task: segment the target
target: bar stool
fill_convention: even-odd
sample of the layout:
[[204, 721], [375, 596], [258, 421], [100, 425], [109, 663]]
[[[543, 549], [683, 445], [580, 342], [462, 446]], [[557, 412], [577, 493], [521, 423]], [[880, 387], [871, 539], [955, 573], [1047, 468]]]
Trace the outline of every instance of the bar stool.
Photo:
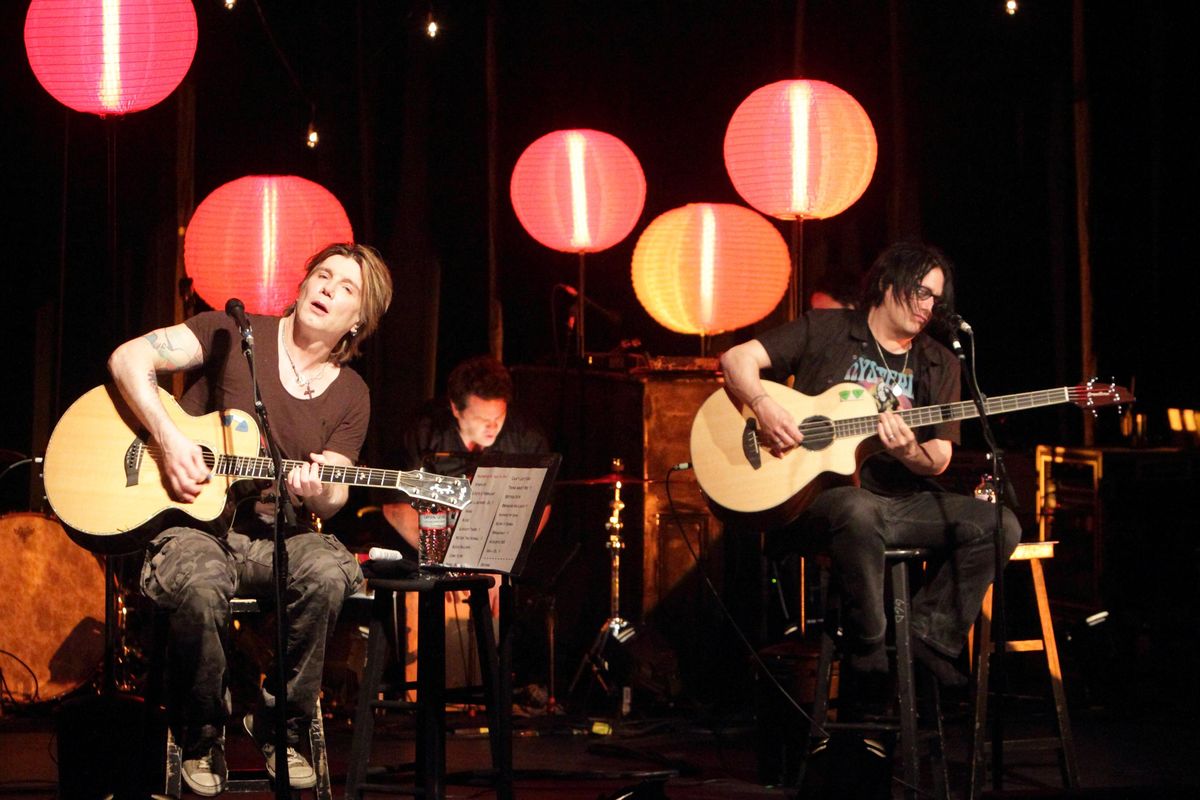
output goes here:
[[[1041, 639], [1006, 641], [1005, 652], [1040, 652], [1044, 655], [1054, 703], [1056, 724], [1054, 737], [1004, 740], [1005, 751], [1027, 752], [1052, 750], [1057, 753], [1064, 788], [1078, 788], [1079, 780], [1063, 681], [1041, 560], [1053, 558], [1055, 541], [1020, 542], [1009, 561], [1020, 561], [1029, 564], [1040, 625]], [[995, 649], [991, 638], [992, 590], [989, 586], [981, 608], [977, 649], [976, 690], [969, 796], [973, 800], [981, 795], [986, 773], [990, 742], [985, 741], [989, 688], [989, 662]]]
[[[406, 794], [428, 798], [444, 798], [446, 783], [446, 703], [466, 697], [478, 700], [481, 693], [487, 707], [492, 768], [486, 776], [494, 781], [498, 798], [512, 798], [512, 765], [511, 678], [508, 673], [507, 643], [499, 650], [492, 627], [488, 591], [495, 581], [489, 575], [417, 575], [407, 578], [369, 579], [369, 586], [374, 592], [363, 673], [359, 690], [346, 783], [346, 798], [358, 800], [368, 793]], [[445, 689], [445, 594], [459, 591], [467, 591], [483, 685], [459, 691]], [[396, 630], [397, 620], [403, 620], [404, 598], [409, 592], [418, 595], [418, 646], [416, 683], [402, 682], [396, 689], [417, 691], [417, 702], [379, 698], [389, 647], [401, 654], [402, 632]], [[369, 764], [377, 710], [417, 712], [416, 761], [393, 768], [372, 771]], [[396, 771], [412, 771], [414, 783], [406, 785], [394, 780]], [[383, 781], [367, 780], [381, 772], [388, 773]], [[501, 586], [501, 604], [503, 610], [507, 586]], [[507, 616], [501, 611], [502, 626]], [[502, 629], [501, 641], [508, 641]]]
[[[927, 559], [930, 551], [920, 548], [886, 549], [885, 598], [891, 598], [891, 622], [896, 680], [897, 720], [876, 722], [827, 722], [833, 663], [836, 644], [828, 631], [823, 632], [817, 672], [810, 745], [814, 745], [827, 734], [841, 731], [868, 734], [898, 734], [906, 798], [915, 798], [920, 784], [920, 737], [928, 738], [935, 798], [948, 798], [948, 778], [945, 764], [943, 726], [937, 682], [930, 676], [929, 710], [930, 726], [927, 732], [920, 731], [909, 619], [910, 592], [908, 572], [910, 565], [918, 565]], [[829, 564], [821, 563], [821, 597], [828, 598]]]
[[[317, 800], [332, 800], [331, 777], [328, 761], [321, 706], [319, 697], [309, 727], [310, 753], [317, 781], [313, 789]], [[182, 751], [168, 724], [165, 755], [166, 762], [164, 794], [173, 798], [180, 798], [182, 789]], [[155, 626], [155, 641], [149, 697], [157, 699], [164, 695], [160, 682], [164, 674], [163, 665], [167, 639], [166, 626], [168, 615], [161, 611], [156, 613]], [[270, 791], [273, 786], [264, 766], [249, 770], [231, 769], [225, 791], [233, 793], [259, 792]], [[259, 615], [264, 609], [255, 598], [233, 598], [230, 603], [231, 620]]]

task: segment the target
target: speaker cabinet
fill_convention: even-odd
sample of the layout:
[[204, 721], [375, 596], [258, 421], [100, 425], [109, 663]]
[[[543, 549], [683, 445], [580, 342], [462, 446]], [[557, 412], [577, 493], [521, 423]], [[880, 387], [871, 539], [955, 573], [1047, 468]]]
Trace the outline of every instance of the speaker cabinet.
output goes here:
[[[613, 499], [613, 486], [586, 482], [613, 471], [613, 459], [619, 459], [629, 479], [621, 488], [623, 539], [619, 592], [621, 617], [654, 628], [677, 654], [689, 689], [705, 693], [689, 676], [698, 666], [714, 661], [712, 631], [725, 629], [702, 578], [707, 577], [720, 591], [725, 584], [726, 550], [721, 523], [711, 514], [691, 471], [670, 469], [689, 460], [690, 427], [698, 408], [722, 383], [715, 372], [677, 370], [614, 372], [591, 369], [513, 368], [518, 404], [536, 417], [563, 458], [550, 525], [533, 549], [530, 571], [554, 576], [563, 562], [569, 562], [561, 576], [555, 577], [562, 648], [571, 648], [572, 629], [587, 631], [589, 638], [608, 615], [610, 591], [606, 522]], [[709, 686], [713, 681], [706, 677], [699, 682]], [[587, 608], [570, 608], [584, 602]]]
[[[629, 478], [621, 490], [623, 532], [627, 545], [623, 560], [622, 612], [635, 620], [654, 611], [694, 573], [696, 566], [688, 543], [702, 561], [713, 564], [713, 575], [719, 576], [721, 525], [709, 510], [691, 471], [671, 471], [671, 466], [688, 462], [691, 424], [702, 402], [722, 385], [714, 372], [674, 371], [614, 372], [595, 370], [558, 370], [534, 367], [514, 367], [518, 404], [536, 417], [563, 456], [560, 486], [554, 497], [556, 524], [580, 527], [585, 547], [595, 538], [606, 539], [604, 524], [613, 493], [611, 485], [579, 486], [577, 482], [611, 473], [616, 458]], [[633, 563], [641, 565], [635, 574], [629, 568]], [[670, 495], [665, 481], [670, 477]]]
[[1195, 630], [1200, 603], [1194, 589], [1200, 579], [1195, 518], [1188, 503], [1200, 473], [1200, 452], [1173, 448], [1076, 448], [1041, 445], [1037, 449], [1039, 539], [1059, 541], [1054, 559], [1046, 565], [1048, 590], [1057, 610], [1067, 616], [1084, 616], [1104, 609], [1158, 628], [1167, 619], [1174, 619], [1185, 629]]

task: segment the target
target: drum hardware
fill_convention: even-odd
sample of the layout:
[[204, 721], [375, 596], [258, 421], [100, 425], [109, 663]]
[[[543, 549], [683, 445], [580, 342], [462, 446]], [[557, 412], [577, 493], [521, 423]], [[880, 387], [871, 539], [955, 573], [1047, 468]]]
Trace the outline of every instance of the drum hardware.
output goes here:
[[[584, 482], [577, 485], [611, 485], [613, 493], [609, 506], [612, 512], [605, 525], [609, 534], [606, 546], [610, 555], [610, 614], [603, 624], [592, 646], [582, 659], [576, 671], [568, 691], [572, 696], [590, 666], [592, 678], [607, 695], [612, 695], [616, 688], [614, 675], [608, 657], [610, 642], [624, 644], [636, 635], [635, 625], [620, 616], [620, 553], [626, 547], [620, 532], [624, 525], [621, 519], [621, 512], [626, 507], [621, 498], [621, 488], [626, 482], [638, 484], [647, 482], [636, 478], [629, 480], [623, 478], [623, 463], [621, 459], [613, 458], [613, 471], [610, 475]], [[627, 704], [623, 699], [622, 714], [627, 711]]]

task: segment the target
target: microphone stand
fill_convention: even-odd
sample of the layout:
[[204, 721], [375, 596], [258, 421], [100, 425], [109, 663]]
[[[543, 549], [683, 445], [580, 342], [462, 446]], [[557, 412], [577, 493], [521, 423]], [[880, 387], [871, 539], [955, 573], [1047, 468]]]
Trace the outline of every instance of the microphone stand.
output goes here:
[[277, 625], [276, 636], [276, 671], [274, 736], [275, 784], [275, 797], [279, 800], [289, 800], [291, 795], [287, 756], [287, 646], [288, 618], [286, 602], [288, 563], [284, 531], [295, 528], [297, 523], [295, 511], [287, 497], [282, 455], [271, 429], [267, 409], [262, 399], [255, 367], [252, 334], [248, 326], [240, 330], [243, 342], [242, 350], [249, 366], [254, 396], [254, 406], [274, 469], [275, 491], [274, 551], [273, 571]]
[[[992, 635], [994, 659], [990, 666], [990, 675], [994, 677], [996, 686], [994, 706], [991, 715], [992, 773], [994, 790], [1001, 791], [1003, 783], [1003, 704], [1008, 682], [1005, 668], [1006, 636], [1004, 579], [1003, 511], [1006, 499], [1012, 499], [1012, 490], [1003, 459], [1003, 454], [994, 437], [986, 410], [985, 399], [977, 383], [972, 357], [972, 369], [966, 369], [966, 355], [958, 339], [956, 331], [952, 329], [952, 348], [963, 366], [972, 400], [977, 410], [983, 435], [991, 455], [996, 489], [994, 493], [995, 525], [993, 540], [994, 548], [994, 568], [992, 614]], [[972, 354], [974, 350], [973, 331], [968, 327], [963, 327], [972, 336]], [[989, 658], [989, 653], [981, 653], [980, 658]]]

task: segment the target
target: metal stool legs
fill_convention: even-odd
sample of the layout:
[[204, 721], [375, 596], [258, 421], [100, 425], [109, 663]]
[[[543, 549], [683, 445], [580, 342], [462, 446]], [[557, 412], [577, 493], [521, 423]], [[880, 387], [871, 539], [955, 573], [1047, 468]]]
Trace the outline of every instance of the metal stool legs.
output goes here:
[[[511, 737], [511, 684], [505, 678], [505, 658], [495, 639], [487, 590], [493, 581], [487, 576], [371, 580], [375, 592], [369, 626], [366, 662], [360, 687], [346, 783], [346, 798], [358, 800], [368, 793], [392, 793], [411, 794], [429, 798], [446, 797], [446, 703], [456, 692], [445, 687], [445, 593], [466, 590], [473, 620], [485, 702], [487, 707], [492, 770], [487, 774], [495, 781], [497, 798], [512, 798]], [[416, 711], [417, 719], [415, 764], [398, 766], [413, 768], [413, 783], [405, 786], [390, 780], [372, 780], [369, 771], [376, 710]], [[408, 591], [417, 594], [418, 620], [417, 702], [378, 698], [390, 645], [403, 641], [403, 631], [396, 630], [397, 620], [403, 618], [403, 598]], [[502, 605], [506, 597], [502, 586]]]
[[[332, 790], [321, 705], [318, 698], [309, 729], [310, 754], [317, 781], [313, 789], [317, 800], [332, 800]], [[167, 645], [166, 614], [159, 612], [155, 621], [155, 643], [148, 694], [156, 703], [165, 695], [162, 679]], [[168, 724], [165, 748], [165, 771], [164, 794], [173, 798], [180, 798], [182, 791], [182, 751]], [[229, 777], [225, 791], [230, 793], [271, 791], [271, 784], [264, 767], [249, 771], [232, 769], [230, 774], [257, 773], [247, 777]], [[262, 611], [257, 600], [247, 598], [234, 598], [231, 602], [231, 617], [248, 616]]]
[[[919, 550], [890, 550], [886, 552], [887, 562], [886, 580], [891, 589], [891, 616], [894, 639], [898, 720], [894, 723], [883, 722], [869, 723], [831, 723], [827, 721], [835, 644], [829, 633], [822, 633], [822, 645], [818, 664], [811, 737], [814, 741], [826, 732], [849, 731], [865, 733], [899, 733], [899, 747], [906, 798], [916, 798], [920, 781], [919, 719], [909, 620], [910, 591], [907, 565], [923, 558], [925, 554]], [[948, 798], [948, 779], [944, 754], [944, 736], [937, 682], [930, 677], [929, 707], [927, 716], [931, 718], [932, 725], [928, 737], [935, 798]], [[821, 569], [822, 595], [827, 593], [828, 569]]]

